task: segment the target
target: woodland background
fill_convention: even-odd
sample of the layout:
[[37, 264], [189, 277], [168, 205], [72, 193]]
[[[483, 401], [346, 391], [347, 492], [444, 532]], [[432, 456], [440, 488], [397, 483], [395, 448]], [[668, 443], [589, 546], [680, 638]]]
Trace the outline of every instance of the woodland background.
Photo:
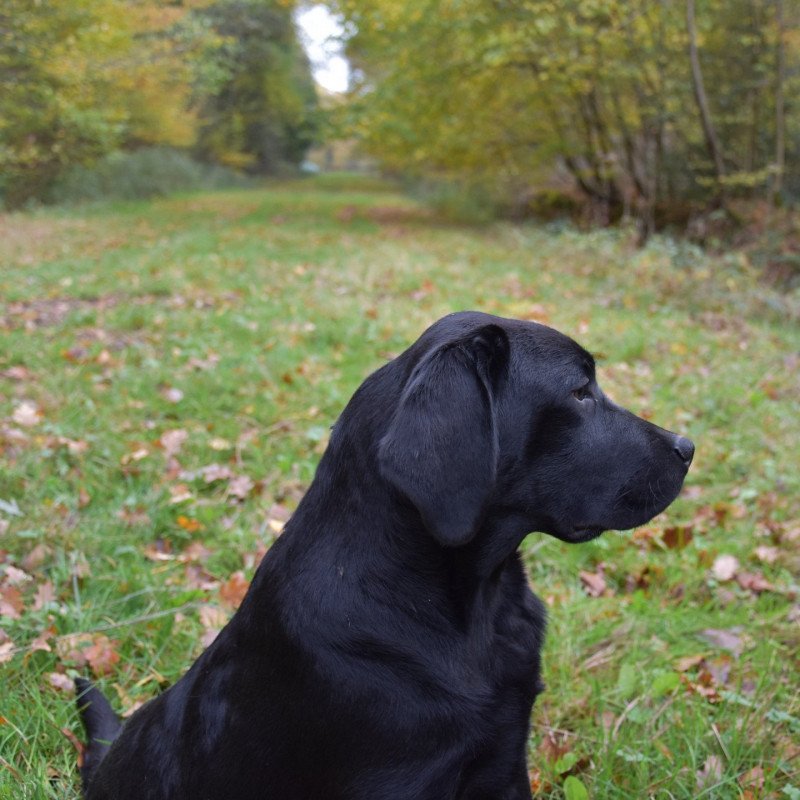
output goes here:
[[0, 800], [79, 798], [76, 765], [82, 736], [73, 698], [75, 677], [90, 675], [124, 716], [176, 681], [235, 611], [259, 562], [303, 496], [336, 417], [365, 376], [405, 349], [435, 318], [466, 307], [553, 325], [595, 352], [601, 384], [615, 401], [697, 442], [697, 453], [680, 498], [649, 525], [577, 547], [534, 533], [520, 548], [532, 587], [548, 605], [549, 631], [542, 663], [547, 689], [534, 708], [529, 746], [530, 784], [536, 800], [800, 799], [800, 421], [800, 6], [788, 0], [340, 0], [330, 5], [352, 73], [348, 92], [323, 91], [297, 30], [302, 5], [276, 0], [4, 0], [0, 5], [0, 358]]

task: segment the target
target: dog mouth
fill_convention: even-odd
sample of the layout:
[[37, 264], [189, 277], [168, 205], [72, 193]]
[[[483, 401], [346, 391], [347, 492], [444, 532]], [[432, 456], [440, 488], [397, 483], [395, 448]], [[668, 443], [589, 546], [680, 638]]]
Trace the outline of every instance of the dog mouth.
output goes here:
[[594, 539], [601, 535], [607, 528], [603, 526], [593, 525], [580, 525], [573, 528], [570, 537], [570, 541], [581, 543]]

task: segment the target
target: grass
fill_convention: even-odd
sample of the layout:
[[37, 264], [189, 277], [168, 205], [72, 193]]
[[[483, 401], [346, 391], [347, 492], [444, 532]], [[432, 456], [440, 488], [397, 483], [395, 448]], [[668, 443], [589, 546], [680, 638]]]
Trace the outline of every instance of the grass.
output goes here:
[[[532, 585], [550, 606], [550, 628], [544, 659], [547, 690], [534, 708], [530, 774], [537, 797], [654, 798], [800, 798], [800, 698], [798, 694], [800, 531], [798, 297], [765, 291], [742, 257], [709, 258], [689, 246], [659, 238], [637, 251], [625, 230], [579, 233], [565, 227], [448, 226], [380, 182], [324, 176], [265, 188], [0, 217], [0, 590], [0, 798], [77, 798], [74, 748], [62, 730], [79, 732], [67, 681], [92, 671], [121, 710], [130, 709], [178, 678], [235, 605], [245, 581], [311, 479], [329, 427], [362, 378], [412, 342], [430, 322], [454, 309], [471, 308], [543, 321], [573, 335], [599, 356], [601, 383], [616, 400], [695, 441], [699, 449], [682, 498], [647, 528], [572, 547], [535, 533], [523, 545]], [[732, 578], [724, 574], [718, 557], [735, 556]]]

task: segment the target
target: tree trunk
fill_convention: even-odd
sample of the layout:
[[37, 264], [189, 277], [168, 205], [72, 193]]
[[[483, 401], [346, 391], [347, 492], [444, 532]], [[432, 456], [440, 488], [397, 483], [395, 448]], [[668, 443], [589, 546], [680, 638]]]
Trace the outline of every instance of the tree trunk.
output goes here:
[[687, 28], [689, 39], [689, 50], [692, 73], [694, 94], [698, 106], [707, 149], [714, 165], [718, 191], [718, 201], [722, 201], [724, 197], [724, 188], [723, 181], [725, 174], [724, 164], [721, 151], [712, 120], [704, 87], [698, 51], [695, 21], [695, 7], [694, 0], [687, 0], [686, 6]]
[[784, 96], [785, 68], [784, 26], [783, 9], [783, 0], [776, 0], [777, 46], [777, 76], [775, 102], [776, 108], [775, 115], [776, 134], [775, 143], [775, 174], [772, 186], [772, 199], [773, 205], [779, 205], [783, 182], [783, 175], [785, 167], [785, 119]]

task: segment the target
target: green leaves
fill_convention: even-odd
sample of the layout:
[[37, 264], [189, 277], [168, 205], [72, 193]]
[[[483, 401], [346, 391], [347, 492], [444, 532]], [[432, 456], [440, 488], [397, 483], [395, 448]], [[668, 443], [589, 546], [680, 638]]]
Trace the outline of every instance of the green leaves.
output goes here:
[[574, 776], [569, 776], [565, 779], [563, 787], [565, 800], [589, 800], [589, 794], [586, 788], [580, 779]]

